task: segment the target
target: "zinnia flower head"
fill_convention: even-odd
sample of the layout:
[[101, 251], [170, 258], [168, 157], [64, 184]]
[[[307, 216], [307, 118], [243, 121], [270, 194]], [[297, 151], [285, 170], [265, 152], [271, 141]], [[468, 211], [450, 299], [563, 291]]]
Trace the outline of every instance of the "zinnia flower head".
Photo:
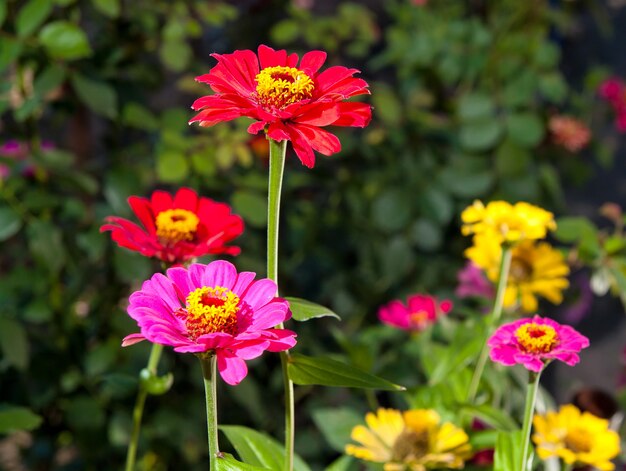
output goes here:
[[529, 370], [535, 372], [540, 372], [547, 363], [555, 359], [572, 366], [579, 362], [579, 351], [589, 346], [589, 340], [570, 326], [562, 325], [548, 318], [543, 318], [537, 315], [532, 318], [526, 318], [506, 324], [497, 329], [488, 341], [488, 346], [491, 347], [490, 356], [493, 361], [508, 366], [520, 364]]
[[321, 128], [329, 125], [340, 126], [365, 127], [371, 119], [371, 107], [365, 103], [345, 102], [348, 98], [369, 93], [368, 84], [363, 80], [352, 76], [359, 71], [340, 66], [334, 66], [319, 72], [326, 59], [326, 52], [312, 51], [305, 54], [300, 61], [297, 54], [289, 54], [284, 50], [275, 50], [262, 44], [258, 49], [258, 55], [250, 50], [239, 50], [229, 54], [212, 54], [219, 62], [207, 74], [197, 77], [197, 81], [208, 84], [215, 94], [198, 98], [191, 107], [199, 112], [189, 123], [198, 122], [203, 127], [245, 116], [255, 120], [247, 130], [254, 135], [264, 129], [268, 137], [277, 141], [291, 140], [297, 156], [306, 167], [313, 168], [315, 161], [314, 150], [328, 156], [342, 149], [338, 137]]
[[376, 414], [368, 413], [365, 419], [368, 426], [359, 425], [353, 428], [351, 435], [352, 440], [358, 442], [361, 446], [350, 444], [346, 446], [346, 453], [364, 460], [384, 464], [384, 471], [401, 471], [407, 469], [413, 471], [423, 471], [428, 468], [462, 468], [466, 460], [472, 456], [471, 446], [467, 435], [464, 430], [448, 422], [442, 424], [438, 413], [431, 409], [418, 409], [402, 412], [398, 410], [379, 408]]
[[134, 196], [129, 197], [128, 202], [143, 227], [121, 217], [111, 216], [106, 218], [107, 223], [101, 227], [100, 232], [111, 231], [111, 237], [118, 245], [140, 253], [145, 256], [157, 258], [168, 264], [180, 264], [206, 254], [224, 254], [237, 255], [241, 250], [237, 247], [225, 245], [243, 233], [243, 221], [241, 217], [231, 213], [231, 208], [226, 204], [216, 202], [208, 198], [200, 197], [190, 188], [180, 188], [174, 196], [165, 191], [157, 190], [152, 194], [150, 199]]
[[[570, 270], [561, 252], [555, 249], [549, 243], [526, 240], [511, 248], [511, 261], [503, 303], [506, 308], [513, 308], [519, 304], [524, 312], [535, 312], [538, 307], [538, 296], [545, 298], [554, 304], [560, 304], [563, 300], [563, 292], [569, 285], [568, 277]], [[495, 283], [500, 279], [500, 260], [502, 256], [502, 248], [497, 237], [485, 234], [481, 234], [474, 237], [474, 245], [465, 251], [465, 255], [479, 267], [485, 270], [488, 278]]]
[[549, 412], [544, 415], [535, 415], [533, 420], [534, 432], [532, 439], [536, 446], [537, 455], [543, 460], [554, 457], [561, 458], [567, 465], [582, 466], [589, 466], [606, 471], [614, 470], [615, 466], [611, 461], [620, 453], [620, 443], [619, 436], [616, 432], [609, 429], [609, 422], [586, 412], [582, 413], [575, 405], [568, 404], [561, 407], [558, 412]]
[[549, 123], [549, 127], [552, 137], [554, 143], [563, 147], [571, 152], [578, 152], [584, 148], [589, 144], [591, 137], [591, 132], [587, 126], [582, 122], [574, 118], [567, 116], [551, 116]]
[[463, 211], [461, 215], [463, 224], [462, 229], [463, 235], [478, 234], [489, 234], [495, 236], [499, 241], [513, 244], [525, 240], [541, 239], [546, 237], [548, 231], [556, 229], [556, 224], [552, 213], [541, 208], [525, 202], [518, 202], [513, 205], [505, 201], [492, 201], [485, 206], [482, 202], [477, 200]]
[[424, 330], [429, 326], [435, 323], [440, 316], [448, 313], [452, 307], [451, 301], [447, 300], [439, 302], [435, 297], [417, 294], [408, 297], [406, 305], [401, 300], [395, 300], [380, 308], [378, 314], [380, 320], [384, 323], [398, 328], [415, 332], [419, 332]]
[[168, 269], [165, 275], [158, 273], [144, 283], [141, 289], [131, 295], [128, 313], [138, 324], [141, 332], [125, 337], [123, 347], [144, 340], [173, 347], [176, 352], [216, 355], [218, 369], [224, 381], [232, 385], [238, 384], [248, 373], [245, 361], [258, 357], [265, 351], [277, 352], [289, 349], [296, 344], [295, 333], [289, 330], [272, 328], [291, 317], [288, 301], [276, 297], [277, 285], [270, 279], [254, 280], [256, 273], [248, 272], [238, 273], [231, 263], [224, 261], [215, 261], [207, 265], [193, 263], [189, 268], [177, 267]]
[[615, 126], [619, 132], [626, 132], [626, 86], [622, 80], [613, 76], [602, 83], [599, 88], [599, 95], [604, 99], [610, 103], [615, 113]]

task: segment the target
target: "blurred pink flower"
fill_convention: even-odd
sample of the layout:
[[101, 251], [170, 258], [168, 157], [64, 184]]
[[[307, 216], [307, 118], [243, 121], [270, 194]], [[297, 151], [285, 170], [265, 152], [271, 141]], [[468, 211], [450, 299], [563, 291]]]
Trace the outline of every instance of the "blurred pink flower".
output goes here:
[[458, 285], [455, 291], [455, 295], [460, 298], [473, 297], [492, 298], [495, 294], [493, 286], [486, 277], [481, 269], [472, 261], [468, 261], [466, 264], [457, 274]]
[[428, 2], [428, 0], [411, 0], [414, 5], [419, 6], [426, 6]]
[[550, 319], [536, 315], [532, 318], [526, 318], [504, 325], [497, 329], [488, 341], [488, 346], [491, 347], [490, 356], [493, 361], [508, 366], [520, 364], [531, 371], [538, 372], [549, 362], [556, 359], [572, 366], [578, 363], [580, 359], [578, 353], [584, 348], [589, 347], [589, 340], [570, 326], [560, 324]]
[[599, 87], [598, 92], [600, 96], [611, 104], [615, 113], [615, 126], [620, 133], [626, 132], [626, 86], [622, 80], [616, 77], [612, 77], [604, 81]]
[[451, 301], [445, 300], [439, 303], [435, 297], [417, 294], [408, 297], [407, 302], [407, 306], [398, 300], [394, 300], [379, 309], [378, 316], [381, 322], [394, 327], [415, 332], [420, 332], [436, 322], [439, 317], [448, 313], [452, 307]]
[[574, 153], [579, 151], [586, 147], [590, 141], [591, 137], [591, 131], [584, 123], [570, 116], [557, 115], [550, 117], [549, 124], [549, 129], [551, 133], [552, 140], [554, 143], [563, 147], [569, 151]]
[[[30, 146], [24, 142], [12, 139], [5, 142], [0, 146], [0, 158], [11, 160], [15, 164], [14, 167], [19, 169], [19, 173], [23, 176], [32, 176], [35, 172], [35, 164], [30, 160], [31, 155]], [[0, 179], [8, 178], [11, 174], [11, 167], [4, 164], [0, 164]], [[48, 141], [42, 141], [41, 146], [42, 152], [50, 151], [55, 149], [55, 145]]]
[[225, 382], [234, 386], [244, 379], [248, 371], [245, 361], [259, 357], [264, 351], [279, 352], [294, 347], [296, 334], [289, 330], [273, 328], [292, 317], [287, 300], [276, 297], [278, 286], [270, 279], [255, 280], [255, 273], [249, 272], [238, 273], [231, 263], [224, 261], [215, 261], [207, 265], [193, 264], [187, 269], [182, 267], [170, 268], [165, 275], [158, 273], [143, 283], [142, 288], [131, 295], [128, 313], [138, 324], [141, 333], [129, 334], [123, 341], [123, 347], [145, 340], [159, 344], [172, 346], [176, 352], [215, 355], [219, 372]]

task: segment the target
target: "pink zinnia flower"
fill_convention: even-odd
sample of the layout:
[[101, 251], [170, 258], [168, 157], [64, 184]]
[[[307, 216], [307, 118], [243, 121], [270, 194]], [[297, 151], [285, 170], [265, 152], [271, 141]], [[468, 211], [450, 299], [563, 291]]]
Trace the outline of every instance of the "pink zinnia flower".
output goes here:
[[466, 264], [457, 274], [458, 285], [455, 291], [455, 295], [460, 298], [471, 297], [480, 297], [489, 299], [494, 296], [494, 288], [481, 269], [473, 261], [468, 261]]
[[611, 77], [603, 82], [600, 86], [599, 91], [600, 96], [605, 99], [612, 102], [618, 100], [622, 99], [622, 91], [624, 87], [623, 83], [620, 79], [615, 77]]
[[591, 139], [591, 132], [587, 126], [582, 122], [572, 117], [556, 115], [551, 117], [549, 121], [549, 129], [554, 143], [563, 147], [571, 152], [578, 152], [587, 146]]
[[321, 128], [329, 125], [338, 126], [365, 127], [371, 119], [371, 107], [365, 103], [345, 102], [348, 98], [369, 93], [368, 85], [364, 80], [353, 77], [358, 70], [335, 65], [319, 73], [326, 59], [326, 52], [314, 51], [305, 53], [298, 65], [299, 55], [261, 45], [258, 49], [258, 56], [252, 50], [238, 50], [231, 54], [212, 54], [219, 62], [207, 74], [197, 77], [197, 81], [208, 84], [215, 94], [198, 98], [191, 107], [200, 111], [189, 123], [198, 122], [202, 126], [210, 126], [244, 116], [256, 120], [247, 129], [252, 135], [264, 130], [269, 138], [279, 141], [290, 140], [297, 155], [305, 166], [312, 168], [315, 162], [314, 150], [328, 156], [341, 150], [341, 145], [338, 137]]
[[543, 318], [537, 315], [532, 318], [526, 318], [500, 326], [488, 341], [488, 346], [491, 347], [490, 356], [493, 361], [509, 366], [516, 364], [521, 364], [530, 371], [539, 372], [550, 361], [556, 359], [572, 366], [579, 362], [579, 351], [589, 346], [589, 340], [570, 326], [560, 324], [548, 318]]
[[172, 265], [181, 264], [197, 257], [209, 254], [225, 254], [236, 255], [240, 253], [239, 247], [226, 245], [231, 241], [242, 234], [244, 227], [242, 217], [232, 213], [229, 205], [198, 196], [191, 188], [180, 188], [175, 195], [159, 190], [153, 192], [150, 199], [134, 196], [129, 197], [128, 202], [143, 227], [121, 217], [111, 216], [106, 218], [107, 223], [101, 227], [100, 232], [111, 231], [111, 237], [118, 245], [140, 253], [145, 256], [156, 258]]
[[143, 283], [142, 289], [130, 295], [129, 315], [137, 322], [141, 332], [129, 335], [123, 341], [123, 347], [144, 340], [173, 347], [176, 352], [217, 355], [217, 367], [225, 382], [235, 386], [248, 374], [245, 361], [258, 357], [266, 350], [273, 352], [284, 351], [294, 346], [296, 334], [289, 330], [272, 328], [291, 317], [288, 301], [276, 297], [277, 285], [270, 279], [254, 280], [256, 273], [248, 272], [238, 273], [231, 263], [224, 261], [215, 261], [207, 265], [193, 263], [188, 269], [181, 267], [170, 268], [165, 275], [158, 273]]
[[415, 332], [419, 332], [424, 330], [430, 325], [435, 323], [439, 316], [446, 314], [451, 310], [452, 304], [449, 300], [445, 300], [439, 303], [435, 297], [417, 294], [408, 297], [406, 305], [398, 300], [394, 300], [379, 309], [378, 316], [381, 322], [398, 328]]

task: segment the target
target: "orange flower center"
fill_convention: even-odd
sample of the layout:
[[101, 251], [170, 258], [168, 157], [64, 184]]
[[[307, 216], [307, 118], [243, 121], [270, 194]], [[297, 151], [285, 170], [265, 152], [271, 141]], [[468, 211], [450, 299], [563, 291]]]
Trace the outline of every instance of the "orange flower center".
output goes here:
[[281, 66], [264, 68], [256, 77], [257, 86], [256, 89], [258, 101], [263, 106], [269, 108], [281, 109], [293, 103], [303, 100], [311, 98], [314, 88], [314, 84], [312, 80], [308, 75], [296, 68]]
[[157, 235], [161, 241], [173, 244], [182, 241], [191, 241], [194, 237], [199, 223], [199, 219], [193, 212], [182, 209], [169, 209], [159, 213], [156, 218]]
[[515, 335], [520, 346], [528, 353], [549, 353], [558, 343], [558, 336], [555, 329], [549, 326], [538, 324], [531, 322], [521, 326], [515, 331]]
[[420, 328], [424, 326], [428, 323], [428, 312], [423, 310], [421, 310], [410, 314], [410, 319], [412, 324]]
[[184, 319], [189, 337], [195, 340], [199, 336], [211, 333], [222, 332], [234, 335], [238, 332], [237, 315], [240, 309], [240, 298], [230, 290], [223, 287], [217, 286], [215, 287], [205, 287], [197, 288], [188, 295], [186, 301], [186, 310], [182, 309], [176, 314]]
[[593, 443], [593, 435], [586, 429], [580, 428], [576, 428], [569, 431], [568, 432], [564, 440], [565, 446], [570, 450], [576, 453], [587, 453], [591, 451]]

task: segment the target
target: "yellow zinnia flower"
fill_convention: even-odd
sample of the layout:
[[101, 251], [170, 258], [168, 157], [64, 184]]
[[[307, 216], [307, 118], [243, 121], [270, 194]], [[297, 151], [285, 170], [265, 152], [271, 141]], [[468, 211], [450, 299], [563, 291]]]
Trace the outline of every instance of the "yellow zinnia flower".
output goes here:
[[[503, 302], [505, 307], [514, 307], [519, 303], [524, 312], [535, 312], [538, 307], [537, 296], [541, 296], [554, 304], [559, 304], [563, 301], [562, 291], [569, 286], [568, 280], [569, 268], [564, 259], [563, 255], [546, 242], [523, 241], [512, 248], [510, 269]], [[499, 280], [500, 261], [502, 254], [502, 248], [496, 236], [485, 234], [475, 236], [474, 245], [465, 251], [466, 256], [486, 272], [487, 276], [495, 284]]]
[[492, 201], [485, 206], [481, 201], [476, 201], [462, 212], [461, 217], [463, 223], [462, 230], [463, 235], [478, 234], [488, 234], [497, 238], [500, 243], [504, 242], [514, 244], [526, 240], [533, 240], [545, 238], [548, 230], [557, 229], [553, 214], [541, 208], [525, 202], [519, 202], [513, 205], [504, 201]]
[[365, 419], [368, 426], [358, 425], [352, 431], [351, 438], [362, 446], [346, 445], [346, 453], [361, 459], [384, 464], [384, 471], [421, 471], [434, 468], [462, 468], [466, 459], [472, 456], [469, 439], [465, 431], [447, 422], [440, 425], [440, 416], [436, 411], [429, 409], [419, 409], [402, 412], [397, 410], [379, 408], [376, 414], [368, 413]]
[[615, 465], [609, 461], [618, 455], [620, 450], [619, 437], [617, 433], [609, 429], [608, 421], [595, 416], [587, 412], [582, 413], [578, 408], [572, 405], [565, 405], [560, 408], [559, 412], [549, 412], [544, 415], [535, 415], [533, 422], [535, 432], [531, 438], [536, 445], [536, 452], [541, 459], [559, 457], [568, 465], [589, 465], [604, 471], [614, 470]]

